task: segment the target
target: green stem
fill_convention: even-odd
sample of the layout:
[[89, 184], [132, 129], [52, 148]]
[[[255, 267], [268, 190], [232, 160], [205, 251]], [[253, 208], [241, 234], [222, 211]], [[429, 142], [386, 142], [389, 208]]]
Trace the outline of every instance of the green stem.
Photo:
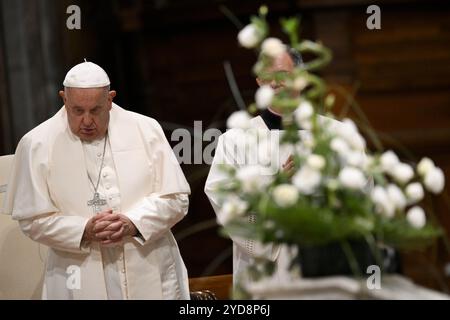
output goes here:
[[340, 243], [351, 269], [354, 276], [358, 278], [362, 278], [362, 274], [357, 262], [356, 258], [349, 244], [346, 240], [342, 240]]
[[383, 263], [381, 255], [379, 250], [378, 249], [375, 238], [374, 237], [372, 234], [369, 234], [365, 236], [365, 239], [368, 244], [373, 256], [374, 256], [376, 262], [382, 271], [383, 269]]

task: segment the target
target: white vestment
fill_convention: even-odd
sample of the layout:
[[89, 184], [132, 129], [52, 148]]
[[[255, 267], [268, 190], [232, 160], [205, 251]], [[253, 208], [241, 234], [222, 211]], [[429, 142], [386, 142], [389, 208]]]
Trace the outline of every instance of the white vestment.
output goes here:
[[[228, 175], [221, 169], [221, 164], [225, 164], [230, 165], [238, 169], [241, 165], [248, 164], [249, 159], [259, 159], [257, 149], [247, 148], [242, 141], [243, 137], [239, 130], [231, 129], [219, 137], [214, 158], [205, 186], [205, 191], [218, 218], [219, 223], [221, 223], [220, 197], [216, 190], [218, 185], [228, 179]], [[273, 244], [264, 245], [257, 241], [232, 236], [233, 244], [233, 282], [236, 284], [238, 277], [243, 275], [243, 273], [251, 263], [253, 258], [260, 257], [268, 259], [272, 261], [276, 261], [277, 265], [285, 265], [288, 258], [286, 250], [281, 250], [281, 247]], [[271, 163], [269, 171], [273, 170], [272, 174], [276, 174], [280, 168], [282, 164], [286, 162], [290, 154], [281, 149], [276, 153], [277, 159]], [[268, 129], [262, 118], [259, 116], [251, 119], [251, 127], [257, 130], [268, 130]], [[276, 130], [271, 130], [271, 141], [278, 141], [282, 131]], [[281, 273], [276, 273], [275, 278], [282, 277]], [[249, 223], [252, 223], [250, 216]]]
[[[113, 103], [108, 130], [110, 145], [107, 150], [99, 191], [106, 198], [108, 207], [127, 216], [139, 230], [140, 237], [125, 238], [122, 244], [113, 248], [101, 248], [97, 242], [82, 244], [81, 239], [88, 219], [94, 215], [92, 207], [86, 205], [93, 197], [93, 189], [88, 177], [88, 172], [95, 182], [99, 167], [89, 154], [98, 150], [83, 145], [80, 139], [73, 134], [68, 125], [65, 106], [54, 116], [25, 135], [18, 145], [5, 201], [4, 212], [12, 214], [13, 218], [19, 221], [24, 233], [34, 240], [50, 247], [47, 260], [43, 294], [44, 299], [189, 299], [188, 276], [176, 242], [170, 230], [187, 213], [190, 188], [159, 124], [153, 119], [122, 109]], [[80, 276], [79, 286], [68, 285], [74, 276]], [[75, 267], [79, 272], [72, 273]]]

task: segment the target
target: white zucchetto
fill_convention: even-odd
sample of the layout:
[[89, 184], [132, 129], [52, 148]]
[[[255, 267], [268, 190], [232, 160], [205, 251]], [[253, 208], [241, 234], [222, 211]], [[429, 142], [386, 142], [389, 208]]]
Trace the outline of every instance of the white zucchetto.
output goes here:
[[108, 86], [111, 83], [107, 74], [101, 67], [94, 63], [85, 61], [73, 67], [67, 74], [63, 83], [64, 87], [75, 88], [99, 88]]

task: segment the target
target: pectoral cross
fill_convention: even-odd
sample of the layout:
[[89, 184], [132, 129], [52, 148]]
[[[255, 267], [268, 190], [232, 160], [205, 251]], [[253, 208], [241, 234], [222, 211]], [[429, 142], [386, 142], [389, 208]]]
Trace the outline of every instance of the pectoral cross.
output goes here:
[[93, 199], [87, 202], [88, 206], [92, 206], [94, 211], [94, 213], [98, 213], [101, 211], [101, 207], [107, 204], [107, 201], [104, 199], [100, 198], [100, 194], [97, 192], [95, 192], [94, 195]]

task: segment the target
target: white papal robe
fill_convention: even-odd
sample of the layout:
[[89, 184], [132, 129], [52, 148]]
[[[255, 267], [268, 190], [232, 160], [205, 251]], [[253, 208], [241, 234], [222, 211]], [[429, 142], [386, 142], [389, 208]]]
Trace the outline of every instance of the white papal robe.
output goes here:
[[[208, 197], [217, 216], [218, 222], [222, 224], [221, 201], [220, 195], [217, 191], [217, 187], [222, 183], [228, 179], [228, 174], [225, 173], [221, 167], [222, 164], [229, 165], [237, 169], [243, 165], [256, 164], [248, 162], [259, 158], [258, 155], [259, 152], [258, 147], [263, 145], [253, 144], [243, 141], [244, 136], [239, 130], [231, 129], [219, 137], [213, 162], [210, 169], [205, 186], [205, 192]], [[275, 262], [280, 266], [285, 264], [289, 257], [287, 251], [276, 245], [270, 244], [264, 245], [257, 241], [247, 239], [239, 237], [232, 236], [233, 244], [233, 283], [236, 284], [245, 273], [244, 272], [255, 257], [265, 258]], [[272, 158], [267, 174], [275, 174], [287, 160], [290, 154], [282, 149], [277, 149], [276, 158]], [[251, 127], [257, 130], [269, 130], [261, 117], [258, 116], [250, 120]], [[271, 141], [278, 143], [282, 131], [277, 130], [273, 130], [270, 134]], [[277, 278], [283, 277], [281, 272], [273, 276]], [[249, 223], [252, 223], [253, 216], [249, 216]], [[279, 270], [283, 268], [276, 268]]]
[[[93, 190], [88, 178], [88, 172], [96, 183], [95, 161], [91, 158], [99, 155], [95, 146], [84, 146], [80, 139], [73, 134], [68, 126], [66, 111], [64, 107], [54, 116], [29, 132], [21, 140], [17, 148], [6, 197], [4, 211], [18, 220], [25, 234], [32, 239], [49, 247], [43, 291], [43, 299], [189, 299], [188, 276], [176, 242], [170, 230], [187, 213], [190, 188], [160, 126], [154, 119], [125, 110], [113, 104], [108, 128], [109, 142], [99, 190], [106, 199], [108, 207], [127, 216], [138, 229], [140, 236], [127, 238], [117, 247], [105, 249], [96, 242], [80, 243], [87, 220], [94, 215], [93, 208], [87, 205], [93, 196]], [[80, 286], [68, 285], [72, 279], [74, 267], [79, 268]]]

